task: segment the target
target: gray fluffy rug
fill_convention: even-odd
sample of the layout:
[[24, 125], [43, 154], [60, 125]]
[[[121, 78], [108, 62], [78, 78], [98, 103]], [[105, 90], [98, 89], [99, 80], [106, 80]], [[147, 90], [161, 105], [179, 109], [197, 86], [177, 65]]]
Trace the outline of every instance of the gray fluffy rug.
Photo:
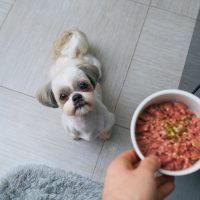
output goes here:
[[18, 168], [4, 178], [0, 182], [0, 200], [97, 200], [101, 199], [102, 184], [92, 181], [89, 179], [76, 174], [70, 172], [68, 173], [60, 169], [55, 169], [45, 166], [41, 166], [34, 165], [30, 166], [23, 166]]

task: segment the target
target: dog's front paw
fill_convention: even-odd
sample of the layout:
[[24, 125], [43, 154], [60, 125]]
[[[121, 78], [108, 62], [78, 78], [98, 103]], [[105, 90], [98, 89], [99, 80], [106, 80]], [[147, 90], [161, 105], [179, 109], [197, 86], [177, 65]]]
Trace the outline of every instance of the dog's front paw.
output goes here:
[[71, 133], [69, 134], [72, 139], [75, 140], [80, 140], [81, 138], [80, 139], [79, 135]]
[[81, 139], [80, 137], [76, 136], [71, 138], [74, 138], [72, 139], [77, 141]]
[[107, 131], [100, 134], [99, 137], [99, 138], [103, 140], [107, 140], [110, 139], [112, 131], [111, 129]]

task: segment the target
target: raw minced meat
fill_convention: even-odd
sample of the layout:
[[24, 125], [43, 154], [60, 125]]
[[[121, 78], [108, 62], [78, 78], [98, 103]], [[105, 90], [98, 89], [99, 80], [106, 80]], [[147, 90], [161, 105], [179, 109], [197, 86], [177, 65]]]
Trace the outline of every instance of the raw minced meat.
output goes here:
[[200, 119], [192, 112], [188, 108], [185, 104], [178, 102], [164, 102], [164, 103], [152, 105], [145, 109], [140, 115], [137, 121], [136, 128], [136, 137], [138, 145], [144, 156], [149, 156], [147, 155], [153, 154], [159, 157], [161, 161], [163, 169], [170, 170], [180, 170], [188, 168], [193, 165], [196, 161], [200, 159]]

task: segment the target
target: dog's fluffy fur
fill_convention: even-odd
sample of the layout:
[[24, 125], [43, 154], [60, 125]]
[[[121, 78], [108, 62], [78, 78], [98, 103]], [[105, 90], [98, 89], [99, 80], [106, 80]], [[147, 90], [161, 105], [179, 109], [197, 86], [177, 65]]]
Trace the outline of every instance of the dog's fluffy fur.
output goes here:
[[88, 41], [85, 34], [78, 30], [71, 30], [63, 33], [60, 38], [56, 41], [53, 49], [53, 53], [55, 60], [55, 62], [50, 72], [50, 80], [36, 92], [37, 99], [44, 105], [55, 108], [59, 107], [63, 109], [62, 121], [65, 128], [70, 135], [75, 139], [81, 138], [87, 140], [92, 140], [99, 136], [101, 139], [108, 139], [110, 136], [111, 129], [114, 123], [114, 115], [108, 111], [108, 110], [102, 102], [101, 89], [99, 82], [101, 75], [101, 64], [98, 59], [89, 53], [88, 52]]

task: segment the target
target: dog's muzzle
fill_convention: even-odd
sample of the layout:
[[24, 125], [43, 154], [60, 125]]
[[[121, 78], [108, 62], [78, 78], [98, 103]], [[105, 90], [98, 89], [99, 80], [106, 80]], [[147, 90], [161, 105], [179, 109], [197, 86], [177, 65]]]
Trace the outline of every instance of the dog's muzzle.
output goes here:
[[73, 103], [76, 109], [79, 108], [83, 107], [85, 104], [86, 104], [84, 99], [82, 95], [80, 94], [76, 94], [72, 97]]

